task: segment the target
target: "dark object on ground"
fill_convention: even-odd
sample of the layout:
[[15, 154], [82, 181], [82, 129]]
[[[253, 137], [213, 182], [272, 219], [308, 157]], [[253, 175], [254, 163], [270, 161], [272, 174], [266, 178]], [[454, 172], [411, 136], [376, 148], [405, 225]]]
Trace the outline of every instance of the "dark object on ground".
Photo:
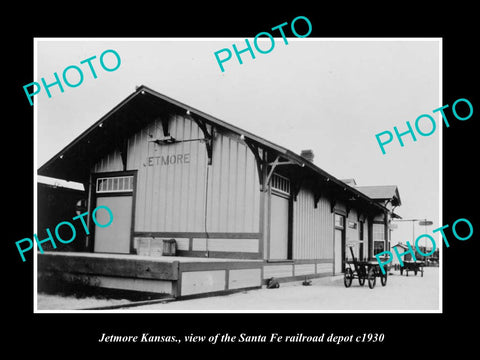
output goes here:
[[273, 277], [269, 279], [267, 283], [267, 288], [271, 289], [272, 288], [279, 288], [280, 286], [279, 281], [274, 278]]

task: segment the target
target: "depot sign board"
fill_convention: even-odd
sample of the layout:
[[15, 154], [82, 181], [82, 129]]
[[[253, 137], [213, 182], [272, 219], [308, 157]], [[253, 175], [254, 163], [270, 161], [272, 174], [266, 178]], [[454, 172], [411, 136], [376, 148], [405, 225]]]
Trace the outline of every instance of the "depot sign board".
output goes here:
[[178, 165], [185, 164], [189, 164], [190, 162], [190, 153], [186, 153], [182, 154], [176, 154], [157, 156], [152, 156], [147, 158], [146, 166], [164, 166], [173, 165], [180, 164]]
[[428, 226], [433, 225], [433, 222], [431, 221], [419, 221], [419, 225], [422, 226]]

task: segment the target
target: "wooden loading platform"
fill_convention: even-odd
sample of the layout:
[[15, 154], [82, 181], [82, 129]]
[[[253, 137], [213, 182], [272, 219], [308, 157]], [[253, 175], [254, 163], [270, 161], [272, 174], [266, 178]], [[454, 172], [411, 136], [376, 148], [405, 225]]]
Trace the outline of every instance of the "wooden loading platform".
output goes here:
[[92, 287], [158, 294], [179, 299], [198, 296], [208, 296], [227, 293], [241, 290], [259, 288], [266, 283], [273, 276], [281, 282], [332, 275], [333, 263], [320, 261], [312, 262], [302, 262], [268, 263], [264, 260], [249, 260], [172, 256], [161, 256], [157, 257], [126, 254], [115, 254], [64, 252], [52, 251], [37, 255], [37, 273], [39, 284], [42, 278], [55, 277], [64, 282], [76, 283]]

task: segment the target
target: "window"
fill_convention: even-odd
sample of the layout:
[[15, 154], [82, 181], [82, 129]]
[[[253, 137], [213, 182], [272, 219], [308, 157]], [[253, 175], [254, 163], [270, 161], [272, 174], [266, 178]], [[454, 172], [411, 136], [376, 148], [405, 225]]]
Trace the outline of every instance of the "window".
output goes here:
[[344, 227], [344, 216], [337, 214], [335, 214], [335, 227], [343, 229]]
[[381, 252], [385, 251], [385, 228], [383, 224], [373, 224], [373, 247], [374, 255]]
[[290, 195], [290, 180], [287, 178], [283, 176], [277, 174], [273, 174], [271, 181], [271, 185], [272, 189], [281, 193], [288, 195]]
[[121, 176], [119, 177], [111, 177], [99, 178], [97, 179], [96, 192], [99, 193], [116, 192], [133, 191], [133, 176]]
[[385, 251], [384, 248], [384, 241], [374, 241], [374, 255], [382, 252]]
[[360, 240], [359, 249], [359, 259], [363, 259], [364, 257], [364, 224], [361, 220], [359, 223], [359, 242]]

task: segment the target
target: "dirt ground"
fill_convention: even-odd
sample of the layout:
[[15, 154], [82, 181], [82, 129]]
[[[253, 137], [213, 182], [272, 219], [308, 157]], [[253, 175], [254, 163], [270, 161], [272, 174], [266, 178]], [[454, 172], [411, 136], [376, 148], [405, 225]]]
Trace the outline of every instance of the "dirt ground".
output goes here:
[[[393, 312], [397, 311], [418, 312], [440, 312], [440, 290], [439, 267], [425, 268], [424, 276], [410, 274], [401, 276], [398, 270], [389, 275], [386, 287], [382, 287], [378, 278], [374, 289], [370, 289], [367, 285], [360, 287], [356, 278], [350, 288], [345, 288], [343, 284], [343, 277], [330, 277], [312, 280], [312, 286], [303, 286], [301, 282], [283, 283], [276, 289], [269, 289], [265, 288], [240, 292], [228, 295], [209, 297], [139, 306], [114, 311], [143, 312], [192, 312], [215, 311], [234, 312], [238, 311], [259, 312], [295, 312], [324, 311], [343, 312], [368, 311]], [[37, 298], [38, 310], [71, 310], [128, 303], [128, 300], [124, 300], [64, 297], [51, 295], [38, 294]]]

